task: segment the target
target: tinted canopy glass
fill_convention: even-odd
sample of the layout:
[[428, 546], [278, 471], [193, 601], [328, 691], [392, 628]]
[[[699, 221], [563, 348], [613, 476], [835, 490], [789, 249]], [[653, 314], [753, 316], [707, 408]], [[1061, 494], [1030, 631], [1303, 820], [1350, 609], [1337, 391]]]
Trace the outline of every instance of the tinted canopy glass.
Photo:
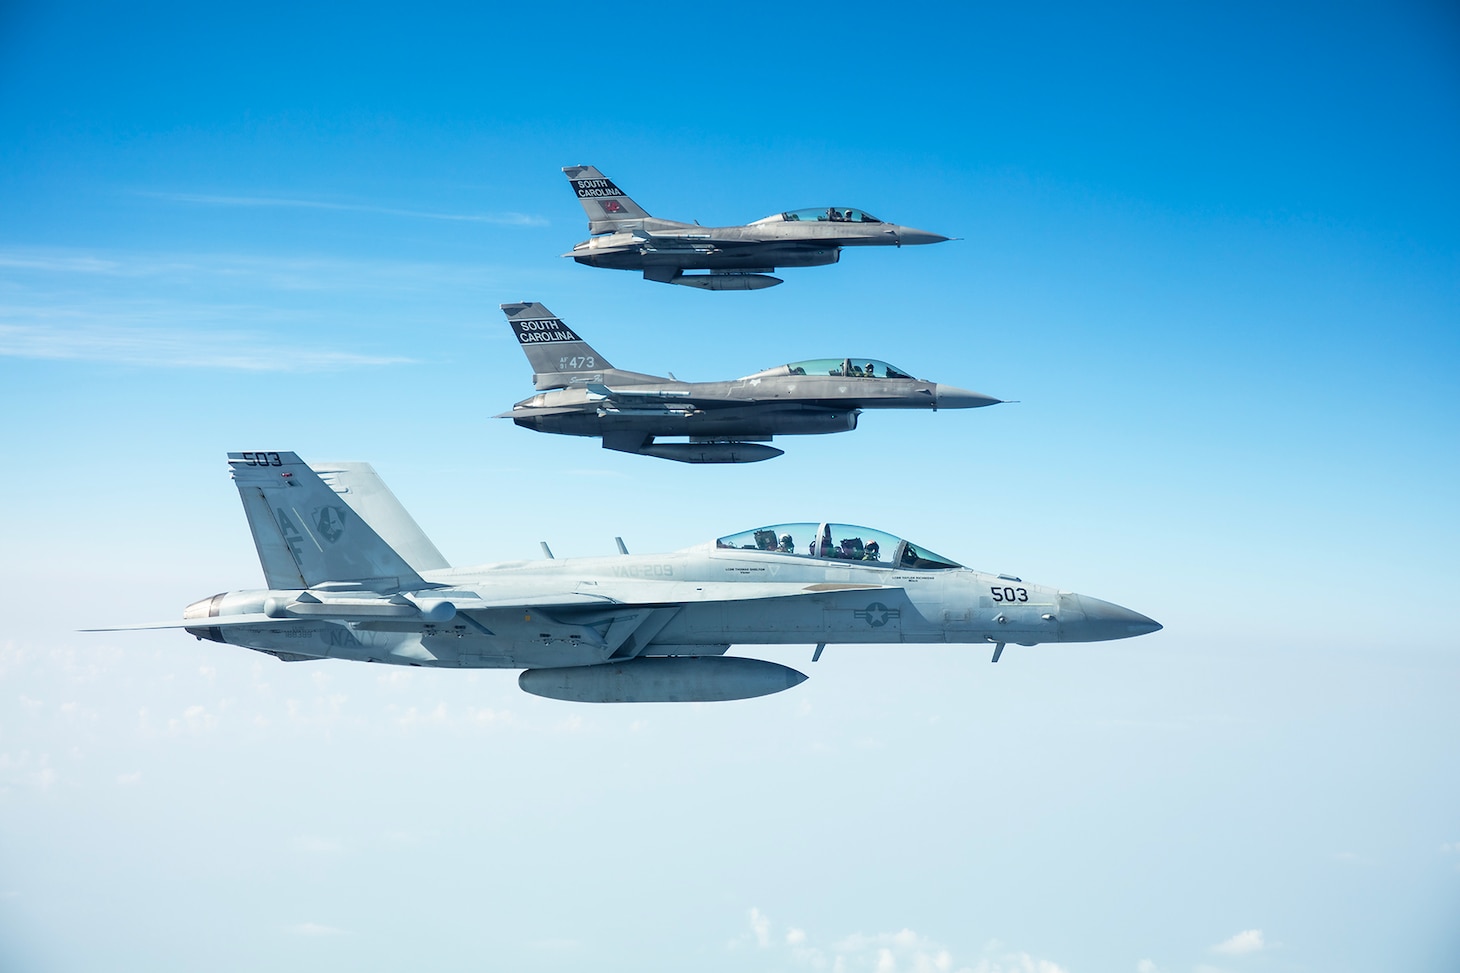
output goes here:
[[859, 209], [846, 207], [830, 206], [792, 210], [766, 218], [756, 222], [838, 222], [861, 223], [880, 223], [885, 222]]
[[757, 376], [792, 375], [822, 375], [838, 377], [910, 379], [914, 377], [902, 369], [883, 361], [867, 358], [825, 358], [795, 362], [756, 373]]
[[904, 568], [937, 569], [959, 568], [959, 564], [886, 532], [861, 526], [832, 523], [795, 522], [765, 526], [718, 538], [716, 542], [717, 549], [749, 550], [812, 558], [872, 562]]

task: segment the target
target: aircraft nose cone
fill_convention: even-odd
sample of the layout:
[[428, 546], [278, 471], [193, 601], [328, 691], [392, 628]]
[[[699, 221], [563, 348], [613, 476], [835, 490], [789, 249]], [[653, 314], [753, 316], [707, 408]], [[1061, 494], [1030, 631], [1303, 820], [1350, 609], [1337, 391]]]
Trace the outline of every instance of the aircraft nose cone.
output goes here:
[[1133, 637], [1161, 630], [1164, 626], [1145, 615], [1109, 602], [1083, 595], [1061, 594], [1061, 641], [1102, 641]]
[[896, 233], [899, 245], [916, 245], [931, 244], [949, 241], [951, 238], [938, 234], [909, 227], [899, 227]]
[[999, 404], [1005, 401], [982, 394], [950, 386], [938, 384], [935, 389], [934, 398], [934, 409], [954, 409], [975, 408]]

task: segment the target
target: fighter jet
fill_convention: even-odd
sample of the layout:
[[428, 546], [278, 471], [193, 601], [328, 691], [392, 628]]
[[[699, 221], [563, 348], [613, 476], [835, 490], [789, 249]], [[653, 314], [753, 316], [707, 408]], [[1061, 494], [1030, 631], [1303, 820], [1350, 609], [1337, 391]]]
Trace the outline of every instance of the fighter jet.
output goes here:
[[[783, 211], [743, 226], [713, 227], [654, 218], [592, 166], [570, 166], [563, 169], [588, 216], [590, 239], [576, 245], [568, 256], [587, 266], [641, 271], [646, 280], [685, 285], [707, 290], [758, 290], [784, 282], [769, 273], [779, 267], [810, 267], [837, 263], [843, 246], [921, 245], [948, 241], [949, 237], [882, 221], [859, 209], [835, 206]], [[686, 270], [705, 270], [707, 274], [685, 274]]]
[[453, 569], [367, 464], [337, 464], [311, 469], [292, 452], [250, 451], [227, 454], [268, 587], [221, 593], [186, 606], [181, 620], [126, 627], [133, 629], [182, 628], [199, 639], [241, 646], [287, 661], [335, 659], [426, 667], [523, 669], [518, 686], [538, 696], [581, 702], [713, 701], [750, 698], [781, 691], [804, 682], [805, 674], [774, 661], [725, 655], [732, 645], [816, 644], [814, 663], [827, 643], [968, 643], [992, 646], [995, 663], [1007, 643], [1088, 642], [1132, 637], [1161, 629], [1151, 618], [1111, 603], [1008, 576], [975, 571], [886, 532], [846, 524], [808, 521], [757, 527], [670, 554], [629, 555], [620, 539], [618, 556], [507, 562]]
[[[535, 431], [601, 438], [604, 448], [691, 463], [749, 463], [782, 456], [783, 450], [764, 444], [775, 436], [843, 432], [855, 429], [862, 409], [966, 409], [998, 404], [1001, 399], [913, 378], [908, 372], [882, 361], [863, 357], [815, 359], [777, 366], [733, 381], [694, 383], [618, 369], [540, 303], [502, 304], [511, 328], [533, 368], [537, 394], [516, 404], [510, 412], [499, 415]], [[657, 437], [688, 437], [689, 442], [658, 442]]]

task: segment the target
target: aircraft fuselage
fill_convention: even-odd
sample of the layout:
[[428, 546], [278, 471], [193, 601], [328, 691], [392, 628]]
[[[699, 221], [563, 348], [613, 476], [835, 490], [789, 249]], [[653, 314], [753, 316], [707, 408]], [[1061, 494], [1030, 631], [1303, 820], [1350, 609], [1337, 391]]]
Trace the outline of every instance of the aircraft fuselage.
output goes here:
[[[873, 562], [705, 547], [672, 553], [504, 563], [426, 573], [429, 589], [387, 595], [358, 590], [237, 591], [195, 603], [186, 613], [193, 635], [293, 658], [330, 658], [408, 665], [477, 668], [584, 667], [639, 656], [716, 656], [732, 645], [1085, 642], [1127, 637], [1159, 629], [1150, 619], [1115, 605], [1052, 588], [964, 568], [927, 570]], [[258, 618], [254, 624], [220, 626], [210, 620]]]

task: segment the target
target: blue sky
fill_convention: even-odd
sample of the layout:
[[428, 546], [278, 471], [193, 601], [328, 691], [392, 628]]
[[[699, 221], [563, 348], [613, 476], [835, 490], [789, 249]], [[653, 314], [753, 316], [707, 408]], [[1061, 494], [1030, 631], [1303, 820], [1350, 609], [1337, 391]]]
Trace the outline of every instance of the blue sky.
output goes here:
[[[0, 394], [9, 466], [0, 501], [0, 966], [44, 971], [129, 964], [159, 970], [442, 968], [1204, 973], [1455, 969], [1460, 963], [1460, 819], [1456, 530], [1460, 339], [1460, 17], [1445, 3], [987, 8], [818, 4], [765, 12], [667, 5], [553, 10], [353, 6], [314, 9], [13, 3], [0, 10]], [[582, 707], [522, 695], [511, 673], [390, 672], [342, 664], [289, 664], [174, 634], [77, 635], [76, 628], [168, 617], [194, 599], [261, 580], [223, 454], [249, 447], [372, 462], [453, 564], [534, 556], [545, 538], [559, 556], [673, 549], [766, 522], [825, 519], [884, 527], [965, 563], [1111, 599], [1158, 618], [1166, 630], [1131, 642], [1010, 650], [997, 668], [974, 646], [759, 651], [813, 677], [790, 693], [731, 705]], [[694, 468], [605, 452], [589, 441], [536, 435], [491, 417], [528, 393], [531, 375], [496, 306], [541, 299], [621, 367], [708, 381], [810, 356], [865, 355], [1019, 403], [968, 413], [866, 415], [853, 434], [785, 440], [785, 457], [748, 467]], [[961, 239], [934, 247], [857, 253], [757, 294], [704, 294], [560, 259], [587, 231], [559, 168], [594, 163], [656, 215], [724, 224], [834, 202]]]

